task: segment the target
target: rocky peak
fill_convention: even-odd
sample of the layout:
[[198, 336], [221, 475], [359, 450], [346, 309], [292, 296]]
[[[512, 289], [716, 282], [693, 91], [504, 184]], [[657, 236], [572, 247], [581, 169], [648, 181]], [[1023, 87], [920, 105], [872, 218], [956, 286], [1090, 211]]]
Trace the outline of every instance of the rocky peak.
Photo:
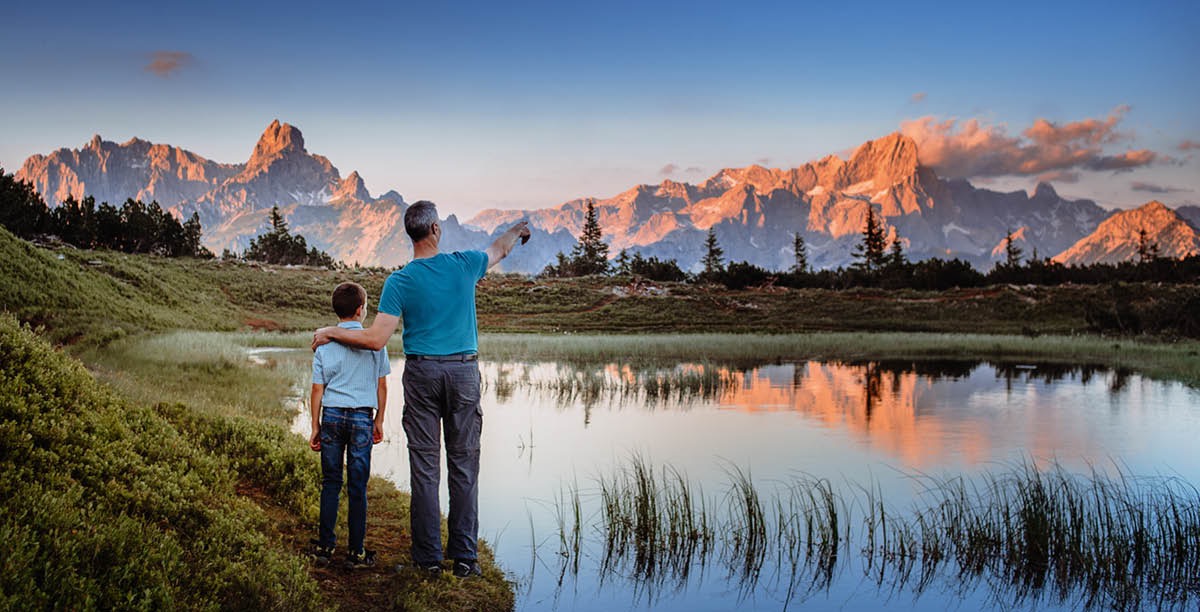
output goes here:
[[1047, 182], [1038, 182], [1035, 189], [1032, 199], [1045, 200], [1055, 200], [1059, 199], [1059, 196], [1051, 184]]
[[1128, 261], [1135, 258], [1138, 244], [1144, 231], [1149, 242], [1157, 244], [1163, 257], [1179, 258], [1200, 252], [1200, 233], [1175, 211], [1156, 200], [1134, 209], [1116, 213], [1099, 224], [1095, 231], [1078, 242], [1068, 250], [1058, 255], [1054, 259], [1065, 264]]
[[897, 132], [882, 138], [864, 143], [853, 153], [844, 170], [845, 184], [840, 187], [872, 181], [875, 189], [883, 189], [915, 175], [918, 167], [917, 146], [914, 140]]
[[94, 134], [92, 138], [84, 145], [84, 149], [87, 150], [100, 151], [103, 142], [101, 136], [98, 134]]
[[370, 195], [361, 177], [357, 171], [353, 171], [339, 183], [337, 188], [333, 195], [333, 200], [344, 199], [352, 199], [362, 201], [370, 200]]
[[265, 130], [258, 141], [246, 166], [256, 168], [268, 163], [272, 160], [290, 153], [305, 153], [305, 146], [303, 137], [299, 129], [286, 123], [280, 123], [277, 118]]

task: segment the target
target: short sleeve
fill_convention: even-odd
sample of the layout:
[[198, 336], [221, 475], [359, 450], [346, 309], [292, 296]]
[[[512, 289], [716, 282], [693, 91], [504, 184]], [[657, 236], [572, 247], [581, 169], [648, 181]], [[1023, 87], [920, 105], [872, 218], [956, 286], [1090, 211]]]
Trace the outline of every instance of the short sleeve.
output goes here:
[[323, 351], [319, 348], [313, 353], [312, 370], [312, 384], [324, 385], [327, 384], [322, 365], [322, 357]]
[[377, 371], [376, 378], [381, 378], [390, 374], [390, 363], [386, 346], [376, 353], [377, 367]]
[[382, 313], [398, 317], [401, 317], [403, 302], [400, 287], [400, 280], [393, 274], [388, 277], [384, 284], [379, 301], [378, 311]]
[[471, 268], [476, 272], [476, 280], [482, 279], [486, 274], [488, 268], [489, 258], [488, 254], [484, 251], [470, 251], [467, 253], [470, 263], [475, 267]]

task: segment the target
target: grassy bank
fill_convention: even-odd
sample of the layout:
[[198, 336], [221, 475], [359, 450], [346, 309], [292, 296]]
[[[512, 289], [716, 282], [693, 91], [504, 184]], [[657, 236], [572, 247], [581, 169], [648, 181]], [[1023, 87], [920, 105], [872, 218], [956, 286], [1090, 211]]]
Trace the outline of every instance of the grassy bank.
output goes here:
[[[35, 247], [0, 230], [0, 355], [0, 457], [4, 516], [0, 532], [6, 550], [0, 582], [0, 608], [367, 609], [385, 607], [419, 610], [511, 610], [514, 594], [487, 550], [483, 551], [484, 580], [426, 580], [411, 571], [393, 572], [407, 557], [408, 498], [389, 483], [375, 479], [369, 484], [372, 524], [383, 562], [376, 571], [353, 574], [311, 568], [303, 552], [315, 530], [319, 476], [318, 458], [288, 427], [292, 414], [280, 401], [293, 392], [294, 373], [249, 364], [242, 349], [215, 335], [153, 335], [164, 330], [308, 329], [327, 322], [328, 293], [338, 282], [354, 278], [377, 294], [383, 275], [310, 269], [267, 268], [238, 264]], [[90, 368], [54, 349], [52, 344], [62, 344]], [[20, 329], [19, 322], [39, 327], [36, 333]]]
[[124, 400], [97, 382], [79, 363], [56, 351], [5, 315], [0, 325], [0, 441], [0, 535], [5, 552], [0, 580], [0, 609], [20, 609], [319, 608], [321, 603], [317, 586], [309, 577], [303, 560], [268, 537], [268, 519], [256, 505], [236, 493], [239, 474], [154, 409]]
[[[561, 361], [589, 365], [613, 363], [650, 366], [683, 362], [725, 364], [746, 367], [781, 361], [825, 360], [855, 361], [864, 360], [982, 360], [1073, 365], [1092, 365], [1135, 370], [1154, 378], [1179, 381], [1200, 387], [1200, 341], [1165, 342], [1146, 339], [1115, 339], [1096, 336], [1029, 336], [984, 334], [827, 332], [799, 334], [544, 334], [481, 333], [480, 352], [489, 361]], [[311, 331], [284, 333], [256, 333], [216, 334], [245, 347], [307, 348], [311, 341]], [[403, 354], [398, 337], [388, 346], [392, 354]]]
[[[1139, 329], [1170, 329], [1164, 323], [1200, 302], [1200, 287], [1193, 285], [1127, 284], [1107, 286], [1019, 287], [1005, 286], [937, 292], [877, 290], [763, 289], [731, 290], [713, 286], [672, 283], [649, 284], [626, 277], [534, 280], [508, 275], [488, 275], [478, 290], [478, 318], [481, 330], [490, 332], [551, 333], [747, 333], [886, 332], [1022, 335], [1072, 335], [1116, 328], [1129, 336]], [[0, 307], [35, 325], [45, 325], [52, 340], [70, 345], [102, 345], [130, 334], [173, 329], [212, 330], [307, 330], [330, 322], [328, 294], [337, 283], [352, 280], [363, 285], [375, 302], [386, 276], [384, 272], [262, 266], [214, 260], [175, 259], [68, 248], [49, 250], [33, 246], [0, 229], [0, 279], [6, 288]]]
[[[283, 402], [287, 398], [301, 399], [295, 383], [307, 375], [293, 361], [265, 359], [259, 366], [247, 359], [245, 350], [224, 333], [175, 332], [161, 335], [126, 338], [80, 354], [97, 376], [134, 403], [156, 403], [159, 413], [197, 445], [221, 461], [238, 477], [237, 492], [255, 503], [268, 516], [268, 536], [290, 555], [302, 555], [316, 531], [320, 474], [318, 455], [311, 452], [302, 438], [289, 432], [297, 402]], [[367, 546], [378, 551], [381, 564], [373, 570], [347, 574], [339, 570], [310, 570], [327, 606], [350, 610], [392, 607], [414, 610], [511, 610], [514, 595], [485, 542], [481, 547], [481, 564], [486, 571], [483, 580], [461, 581], [456, 579], [428, 580], [414, 571], [394, 572], [396, 564], [409, 565], [408, 496], [383, 479], [373, 478], [368, 486], [369, 524]], [[339, 542], [345, 544], [344, 521], [338, 528]], [[339, 516], [346, 517], [345, 499]]]

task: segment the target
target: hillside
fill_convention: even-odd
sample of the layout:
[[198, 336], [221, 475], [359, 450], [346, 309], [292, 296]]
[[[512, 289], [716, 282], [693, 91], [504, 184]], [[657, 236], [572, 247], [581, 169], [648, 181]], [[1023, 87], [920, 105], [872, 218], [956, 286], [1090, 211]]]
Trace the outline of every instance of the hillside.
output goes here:
[[[154, 410], [125, 402], [96, 382], [80, 364], [57, 352], [6, 314], [0, 319], [0, 426], [0, 533], [4, 533], [4, 572], [0, 573], [0, 609], [196, 609], [213, 607], [311, 609], [319, 606], [318, 588], [308, 577], [303, 561], [267, 537], [262, 510], [237, 496], [231, 458], [206, 452]], [[310, 462], [301, 464], [311, 479], [319, 478]]]
[[[0, 577], [0, 609], [367, 609], [380, 606], [424, 610], [511, 610], [514, 593], [481, 542], [485, 578], [469, 584], [427, 583], [416, 571], [394, 572], [394, 564], [407, 558], [408, 497], [386, 481], [374, 479], [367, 488], [377, 537], [372, 542], [388, 566], [353, 574], [312, 569], [304, 553], [314, 530], [320, 477], [317, 457], [289, 428], [294, 415], [281, 401], [293, 393], [294, 373], [252, 364], [241, 347], [217, 335], [197, 336], [195, 332], [145, 333], [190, 329], [230, 330], [293, 327], [308, 329], [330, 321], [324, 314], [329, 289], [336, 284], [329, 270], [275, 269], [65, 249], [57, 252], [35, 247], [0, 229], [0, 311], [0, 485], [0, 532], [5, 534], [5, 570]], [[51, 342], [65, 342], [87, 367], [51, 347]], [[44, 327], [37, 332], [21, 328], [18, 319]]]

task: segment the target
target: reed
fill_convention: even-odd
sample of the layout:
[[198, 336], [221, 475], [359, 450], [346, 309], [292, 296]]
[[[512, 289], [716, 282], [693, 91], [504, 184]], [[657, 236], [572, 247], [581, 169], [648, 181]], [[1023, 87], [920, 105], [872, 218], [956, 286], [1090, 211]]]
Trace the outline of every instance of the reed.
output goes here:
[[[860, 568], [878, 586], [921, 593], [941, 577], [996, 591], [993, 595], [1015, 605], [1045, 599], [1087, 607], [1194, 607], [1200, 590], [1200, 491], [1178, 478], [1134, 476], [1118, 466], [1111, 475], [1096, 469], [1086, 474], [1074, 474], [1056, 465], [1040, 471], [1030, 460], [975, 477], [914, 475], [924, 486], [913, 506], [901, 512], [888, 506], [877, 482], [837, 489], [830, 480], [800, 475], [763, 495], [747, 470], [728, 465], [726, 495], [709, 501], [682, 471], [672, 466], [655, 467], [639, 454], [608, 475], [599, 476], [601, 572], [657, 585], [686, 582], [692, 567], [715, 559], [741, 588], [754, 589], [768, 566], [787, 579], [786, 600], [829, 587], [837, 570], [848, 565]], [[568, 557], [581, 555], [578, 524], [559, 523]], [[576, 484], [559, 503], [579, 518], [579, 492]], [[861, 516], [855, 521], [851, 508], [859, 508]]]

